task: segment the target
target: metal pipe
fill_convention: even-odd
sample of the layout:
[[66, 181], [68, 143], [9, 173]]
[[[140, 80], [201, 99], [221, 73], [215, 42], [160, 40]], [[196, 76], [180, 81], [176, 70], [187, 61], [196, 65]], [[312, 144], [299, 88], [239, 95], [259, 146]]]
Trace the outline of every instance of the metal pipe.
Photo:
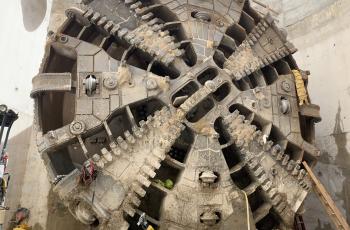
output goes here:
[[4, 142], [3, 146], [2, 147], [0, 158], [0, 160], [2, 160], [5, 150], [6, 149], [9, 135], [13, 122], [14, 121], [12, 121], [7, 130], [6, 136]]
[[[0, 145], [1, 143], [2, 137], [6, 122], [7, 118], [7, 114], [8, 116], [7, 112], [5, 113], [4, 113], [2, 122], [1, 126], [0, 135]], [[3, 149], [3, 146], [2, 147]]]

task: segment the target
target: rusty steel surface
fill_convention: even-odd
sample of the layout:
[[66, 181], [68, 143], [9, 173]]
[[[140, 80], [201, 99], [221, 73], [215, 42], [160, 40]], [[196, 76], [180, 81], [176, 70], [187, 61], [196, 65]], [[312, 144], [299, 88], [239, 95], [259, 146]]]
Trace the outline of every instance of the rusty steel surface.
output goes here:
[[83, 223], [97, 229], [138, 229], [137, 222], [142, 214], [155, 229], [293, 229], [295, 216], [312, 186], [301, 161], [314, 165], [320, 152], [314, 145], [314, 122], [320, 120], [319, 107], [312, 104], [305, 87], [302, 95], [307, 104], [299, 101], [294, 72], [298, 73], [298, 85], [307, 85], [309, 72], [300, 70], [292, 56], [296, 49], [286, 38], [285, 32], [279, 29], [270, 15], [262, 16], [251, 8], [248, 1], [238, 0], [200, 1], [154, 0], [136, 1], [86, 0], [77, 8], [66, 9], [67, 19], [58, 30], [49, 32], [45, 55], [39, 73], [33, 80], [32, 96], [35, 102], [38, 149], [45, 163], [55, 191], [74, 217]]

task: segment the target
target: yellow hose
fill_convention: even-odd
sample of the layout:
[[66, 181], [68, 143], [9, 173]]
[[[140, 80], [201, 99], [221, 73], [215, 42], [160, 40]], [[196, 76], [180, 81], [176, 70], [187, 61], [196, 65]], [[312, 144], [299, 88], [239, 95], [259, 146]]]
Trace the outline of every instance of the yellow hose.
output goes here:
[[17, 226], [12, 230], [28, 230], [31, 228], [29, 226], [25, 224], [22, 224]]

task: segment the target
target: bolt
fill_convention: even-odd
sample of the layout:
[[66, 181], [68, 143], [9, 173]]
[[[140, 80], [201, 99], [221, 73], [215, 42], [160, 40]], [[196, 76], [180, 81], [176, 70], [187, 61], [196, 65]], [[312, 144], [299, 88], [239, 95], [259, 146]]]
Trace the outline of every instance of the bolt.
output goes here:
[[85, 128], [85, 124], [81, 121], [73, 121], [70, 126], [70, 132], [74, 135], [79, 135], [84, 132]]
[[221, 19], [217, 19], [217, 21], [216, 21], [218, 26], [221, 27], [223, 27], [225, 25], [223, 21]]
[[209, 89], [210, 89], [210, 91], [214, 92], [216, 88], [216, 86], [214, 82], [210, 80], [209, 80], [205, 82], [205, 86]]
[[62, 43], [64, 43], [68, 42], [68, 37], [66, 35], [62, 35], [59, 37], [59, 41]]
[[276, 168], [272, 168], [271, 170], [271, 174], [272, 176], [276, 176], [277, 174], [278, 173]]
[[281, 86], [284, 91], [289, 92], [291, 91], [291, 87], [289, 83], [286, 81], [282, 81]]
[[153, 79], [147, 79], [146, 84], [146, 88], [149, 90], [155, 90], [158, 86], [157, 82]]
[[6, 113], [8, 108], [7, 107], [6, 105], [2, 104], [0, 106], [0, 113]]
[[271, 106], [271, 102], [270, 101], [268, 98], [264, 98], [262, 101], [262, 105], [266, 108], [269, 108]]
[[55, 33], [51, 30], [49, 31], [48, 31], [47, 35], [48, 37], [52, 37]]
[[47, 135], [48, 135], [49, 139], [53, 140], [57, 138], [56, 137], [55, 132], [51, 130], [52, 131], [49, 131]]
[[74, 129], [76, 130], [80, 130], [82, 127], [83, 126], [79, 123], [75, 123], [73, 126]]
[[112, 76], [109, 76], [105, 78], [103, 82], [104, 85], [107, 89], [112, 90], [116, 88], [118, 84], [117, 80], [116, 78]]

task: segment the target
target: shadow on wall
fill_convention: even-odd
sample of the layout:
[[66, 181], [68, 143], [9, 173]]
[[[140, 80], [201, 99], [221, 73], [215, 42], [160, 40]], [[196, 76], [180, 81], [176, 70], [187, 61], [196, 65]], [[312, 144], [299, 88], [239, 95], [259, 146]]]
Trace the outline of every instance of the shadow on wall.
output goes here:
[[21, 0], [21, 6], [22, 10], [23, 22], [25, 29], [29, 32], [31, 32], [35, 30], [40, 26], [43, 21], [44, 20], [47, 8], [47, 4], [46, 0]]
[[[321, 151], [321, 155], [316, 166], [312, 169], [323, 184], [342, 213], [348, 222], [350, 223], [350, 153], [349, 149], [350, 139], [350, 135], [344, 126], [343, 121], [347, 116], [347, 111], [343, 111], [340, 102], [335, 117], [334, 127], [332, 133], [324, 133], [324, 136], [316, 136], [316, 145]], [[333, 224], [331, 220], [327, 214], [325, 209], [315, 194], [311, 193], [308, 197], [305, 203], [305, 209], [306, 211], [303, 216], [304, 222], [305, 220], [306, 229], [311, 230], [333, 230], [338, 229]]]

